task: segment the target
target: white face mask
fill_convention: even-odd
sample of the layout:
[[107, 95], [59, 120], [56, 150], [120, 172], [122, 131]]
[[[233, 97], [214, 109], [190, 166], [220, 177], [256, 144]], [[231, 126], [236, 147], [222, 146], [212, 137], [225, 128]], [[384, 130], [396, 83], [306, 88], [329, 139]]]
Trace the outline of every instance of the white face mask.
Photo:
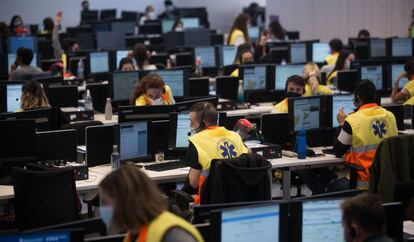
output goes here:
[[99, 212], [100, 210], [100, 216], [103, 221], [107, 227], [108, 228], [109, 228], [112, 222], [113, 212], [113, 207], [111, 206], [101, 206]]
[[182, 32], [183, 30], [183, 28], [182, 27], [179, 27], [175, 28], [175, 31], [178, 32]]
[[152, 20], [156, 20], [157, 18], [157, 17], [154, 11], [150, 12], [148, 14], [149, 19]]
[[152, 105], [164, 105], [164, 103], [162, 99], [163, 98], [159, 98], [157, 99], [151, 99]]
[[351, 69], [350, 68], [350, 61], [346, 60], [344, 65], [344, 69], [347, 70]]

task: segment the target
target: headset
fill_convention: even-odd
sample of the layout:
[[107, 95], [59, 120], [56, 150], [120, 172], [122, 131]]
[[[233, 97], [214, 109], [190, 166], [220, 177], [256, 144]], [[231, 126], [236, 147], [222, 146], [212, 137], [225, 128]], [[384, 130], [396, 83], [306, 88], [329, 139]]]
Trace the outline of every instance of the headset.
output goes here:
[[204, 103], [203, 111], [200, 118], [199, 123], [199, 127], [196, 129], [205, 129], [205, 125], [206, 126], [204, 122], [205, 115], [207, 108], [207, 102]]
[[359, 101], [359, 98], [355, 95], [358, 93], [359, 89], [360, 89], [364, 86], [373, 84], [370, 80], [364, 79], [360, 81], [357, 86], [354, 90], [354, 98], [353, 100], [355, 107], [356, 105]]
[[289, 79], [290, 81], [291, 79], [299, 77], [303, 79], [304, 83], [303, 90], [303, 94], [305, 94], [306, 90], [305, 91], [306, 87], [305, 89], [306, 84], [305, 80], [302, 76], [298, 75], [293, 75], [289, 77], [288, 78], [285, 83], [285, 93], [287, 93], [288, 85], [288, 83], [290, 83]]

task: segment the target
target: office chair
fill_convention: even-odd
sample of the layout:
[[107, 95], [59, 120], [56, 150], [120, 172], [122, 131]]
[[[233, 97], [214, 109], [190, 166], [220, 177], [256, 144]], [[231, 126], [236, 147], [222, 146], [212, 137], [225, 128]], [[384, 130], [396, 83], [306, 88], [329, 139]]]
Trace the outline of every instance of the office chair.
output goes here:
[[77, 131], [78, 137], [78, 145], [85, 145], [85, 131], [86, 127], [91, 126], [103, 125], [103, 123], [99, 121], [82, 121], [78, 122], [61, 125], [61, 129], [74, 129]]
[[400, 202], [402, 203], [403, 211], [405, 211], [406, 212], [411, 200], [414, 198], [414, 180], [409, 180], [411, 181], [400, 182], [395, 185], [394, 192], [394, 201], [396, 202]]
[[32, 171], [19, 168], [14, 168], [14, 182], [15, 206], [16, 224], [19, 230], [23, 230], [66, 222], [77, 220], [79, 217], [79, 210], [73, 170], [70, 168], [65, 168], [48, 171]]

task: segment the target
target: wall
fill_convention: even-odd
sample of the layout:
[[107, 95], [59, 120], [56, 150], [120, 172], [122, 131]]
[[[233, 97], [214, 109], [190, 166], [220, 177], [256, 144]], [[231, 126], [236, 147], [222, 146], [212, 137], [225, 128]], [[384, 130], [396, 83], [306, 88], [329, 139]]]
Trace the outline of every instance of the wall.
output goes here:
[[[64, 27], [78, 25], [80, 18], [81, 0], [36, 0], [32, 1], [22, 0], [1, 0], [0, 15], [0, 21], [5, 21], [8, 25], [11, 18], [14, 14], [20, 14], [26, 24], [41, 23], [44, 17], [49, 16], [54, 16], [56, 12], [62, 10], [64, 15], [62, 23]], [[227, 32], [231, 26], [233, 20], [245, 5], [246, 7], [252, 0], [210, 0], [206, 1], [200, 0], [174, 0], [175, 5], [180, 7], [197, 6], [206, 6], [208, 10], [210, 23], [212, 28], [216, 28], [223, 32]], [[144, 11], [145, 5], [152, 4], [155, 8], [156, 12], [160, 13], [164, 10], [163, 0], [89, 0], [90, 4], [90, 9], [102, 9], [117, 8], [119, 17], [122, 10], [137, 11]], [[265, 4], [265, 0], [255, 0], [262, 6]]]
[[334, 37], [338, 37], [345, 41], [349, 37], [355, 37], [360, 29], [365, 28], [369, 30], [372, 36], [380, 37], [399, 36], [406, 36], [409, 25], [411, 21], [411, 12], [414, 7], [414, 0], [288, 0], [266, 0], [267, 10], [267, 14], [273, 14], [278, 15], [281, 22], [284, 27], [289, 30], [299, 30], [301, 33], [301, 39], [321, 39], [321, 41], [328, 41]]

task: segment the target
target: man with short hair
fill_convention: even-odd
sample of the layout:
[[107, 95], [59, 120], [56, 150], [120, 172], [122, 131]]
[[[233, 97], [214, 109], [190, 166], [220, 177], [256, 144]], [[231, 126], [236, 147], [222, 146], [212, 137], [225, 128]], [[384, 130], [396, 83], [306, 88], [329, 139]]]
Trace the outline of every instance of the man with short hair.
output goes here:
[[385, 235], [383, 230], [385, 221], [385, 217], [384, 210], [380, 201], [376, 195], [368, 193], [363, 193], [348, 199], [341, 204], [342, 216], [342, 222], [345, 240], [347, 242], [391, 242], [394, 241]]
[[296, 75], [294, 75], [289, 77], [286, 81], [285, 88], [285, 99], [280, 102], [274, 106], [274, 108], [273, 112], [278, 113], [284, 113], [288, 112], [288, 98], [295, 97], [301, 97], [305, 92], [305, 81], [302, 76]]
[[31, 49], [23, 47], [20, 47], [17, 51], [16, 62], [12, 68], [12, 70], [9, 77], [9, 80], [24, 80], [24, 76], [29, 74], [33, 74], [40, 73], [43, 71], [39, 68], [31, 65], [31, 63], [34, 57], [33, 51]]

